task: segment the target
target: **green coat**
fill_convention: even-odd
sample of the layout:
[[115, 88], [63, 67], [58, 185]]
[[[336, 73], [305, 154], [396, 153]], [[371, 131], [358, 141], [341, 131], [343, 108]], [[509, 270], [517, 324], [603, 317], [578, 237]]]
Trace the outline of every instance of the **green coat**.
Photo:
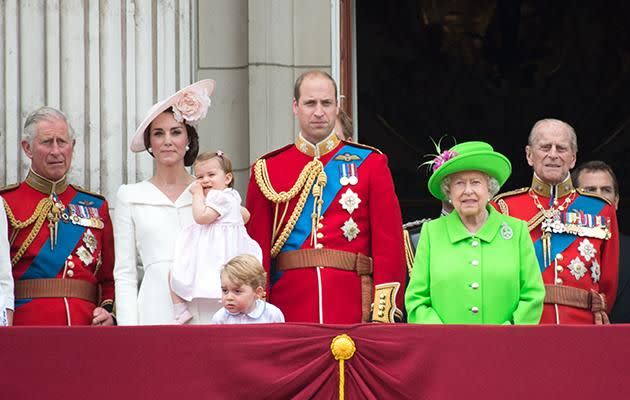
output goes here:
[[526, 224], [522, 221], [499, 213], [493, 207], [488, 207], [489, 215], [487, 221], [475, 235], [468, 232], [456, 212], [424, 224], [422, 229], [409, 284], [404, 297], [410, 323], [447, 324], [537, 324], [541, 317], [545, 291], [534, 249]]

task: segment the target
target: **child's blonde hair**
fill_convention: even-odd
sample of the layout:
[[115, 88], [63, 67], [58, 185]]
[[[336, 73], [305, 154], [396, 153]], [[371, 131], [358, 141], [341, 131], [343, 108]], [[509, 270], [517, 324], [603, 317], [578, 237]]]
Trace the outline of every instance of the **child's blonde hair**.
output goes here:
[[207, 161], [216, 158], [221, 168], [224, 172], [226, 174], [230, 173], [233, 176], [227, 187], [234, 188], [235, 177], [233, 171], [232, 163], [228, 156], [220, 150], [217, 151], [211, 151], [202, 153], [198, 155], [193, 164], [193, 170], [199, 162]]
[[239, 285], [246, 285], [251, 287], [255, 290], [258, 286], [264, 289], [266, 285], [266, 273], [257, 258], [249, 254], [245, 254], [234, 257], [230, 260], [222, 267], [221, 274], [226, 276], [232, 282]]

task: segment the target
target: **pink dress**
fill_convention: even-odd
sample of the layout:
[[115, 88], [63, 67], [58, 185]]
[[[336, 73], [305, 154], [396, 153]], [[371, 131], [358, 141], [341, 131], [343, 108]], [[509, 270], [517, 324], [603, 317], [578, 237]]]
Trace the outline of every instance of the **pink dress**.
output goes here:
[[217, 190], [211, 189], [206, 196], [205, 204], [221, 214], [213, 223], [202, 225], [195, 223], [183, 229], [176, 241], [174, 261], [171, 273], [171, 286], [173, 291], [184, 300], [189, 301], [194, 298], [221, 299], [220, 268], [233, 257], [243, 254], [250, 254], [262, 261], [262, 252], [260, 246], [247, 234], [240, 211], [241, 197], [236, 190], [228, 188], [223, 190]]

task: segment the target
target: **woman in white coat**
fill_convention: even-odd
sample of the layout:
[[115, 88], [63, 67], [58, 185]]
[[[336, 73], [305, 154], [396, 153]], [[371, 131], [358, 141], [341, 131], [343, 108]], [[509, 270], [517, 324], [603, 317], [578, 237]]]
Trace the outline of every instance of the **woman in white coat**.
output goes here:
[[[115, 281], [117, 320], [119, 325], [158, 325], [175, 323], [168, 282], [168, 274], [172, 264], [177, 236], [182, 229], [192, 223], [192, 195], [187, 188], [194, 180], [185, 167], [193, 164], [199, 149], [198, 136], [195, 126], [206, 114], [216, 82], [206, 79], [189, 86], [153, 106], [135, 133], [130, 147], [133, 152], [148, 151], [155, 159], [155, 174], [148, 180], [134, 184], [124, 185], [118, 190], [114, 222], [116, 261], [114, 273]], [[221, 304], [199, 299], [192, 302], [188, 310], [194, 315], [191, 323], [209, 323], [215, 311], [221, 308]]]
[[10, 259], [10, 248], [7, 236], [8, 228], [3, 198], [0, 196], [0, 326], [11, 325], [12, 321], [14, 305], [14, 285], [12, 273], [12, 265]]

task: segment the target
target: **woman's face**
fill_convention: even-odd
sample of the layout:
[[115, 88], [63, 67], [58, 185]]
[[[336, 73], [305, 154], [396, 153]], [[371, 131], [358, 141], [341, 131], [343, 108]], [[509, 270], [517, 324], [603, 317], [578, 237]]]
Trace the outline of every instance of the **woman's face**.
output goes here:
[[186, 147], [188, 144], [188, 137], [186, 128], [184, 123], [177, 122], [174, 118], [173, 114], [169, 112], [163, 112], [154, 119], [150, 126], [150, 144], [154, 157], [158, 163], [166, 165], [173, 165], [184, 162], [184, 157], [186, 153]]
[[490, 197], [487, 177], [484, 173], [477, 171], [462, 171], [464, 172], [455, 173], [450, 176], [450, 182], [449, 186], [450, 192], [450, 197], [453, 207], [461, 217], [478, 216], [483, 212]]

